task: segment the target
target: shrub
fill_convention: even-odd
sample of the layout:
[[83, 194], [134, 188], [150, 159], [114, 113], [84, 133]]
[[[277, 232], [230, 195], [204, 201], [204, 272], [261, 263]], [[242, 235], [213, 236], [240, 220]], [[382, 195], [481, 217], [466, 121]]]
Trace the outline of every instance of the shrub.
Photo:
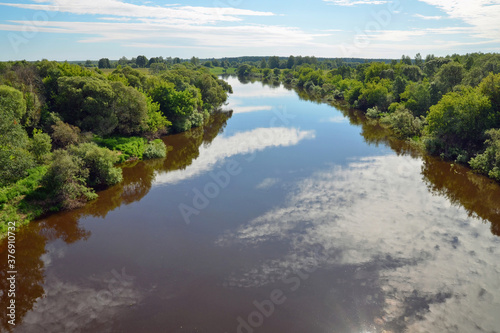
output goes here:
[[145, 159], [164, 158], [165, 158], [167, 154], [167, 150], [166, 146], [161, 139], [157, 139], [147, 144], [143, 154], [143, 158]]
[[119, 159], [117, 153], [105, 148], [99, 147], [94, 143], [85, 143], [77, 146], [72, 146], [70, 149], [70, 153], [82, 160], [82, 168], [89, 170], [86, 179], [86, 185], [93, 187], [105, 187], [116, 184], [122, 180], [122, 170], [113, 166]]
[[36, 160], [39, 164], [43, 164], [45, 161], [45, 159], [50, 152], [52, 147], [50, 135], [43, 133], [39, 130], [34, 130], [34, 134], [32, 139], [31, 139], [29, 147], [29, 151], [32, 153]]
[[133, 158], [138, 159], [142, 159], [146, 141], [144, 138], [138, 137], [113, 137], [105, 138], [95, 137], [94, 141], [98, 144], [114, 151], [121, 151], [118, 162], [123, 162]]
[[55, 125], [52, 125], [53, 132], [51, 136], [52, 136], [52, 140], [55, 148], [66, 148], [67, 146], [76, 144], [79, 142], [80, 130], [78, 127], [65, 123], [61, 121], [57, 121]]
[[389, 123], [394, 131], [397, 135], [403, 138], [409, 138], [421, 135], [424, 121], [420, 118], [414, 117], [411, 111], [407, 109], [403, 108], [399, 108], [393, 113], [388, 115], [386, 118]]
[[492, 129], [486, 132], [490, 139], [486, 141], [487, 148], [484, 153], [478, 155], [474, 158], [470, 160], [469, 164], [474, 170], [484, 174], [500, 182], [500, 129]]
[[376, 106], [372, 108], [367, 109], [366, 116], [370, 118], [379, 118], [380, 116], [381, 111], [379, 110], [377, 106]]
[[42, 166], [28, 170], [27, 169], [28, 176], [18, 181], [14, 184], [10, 186], [6, 187], [0, 189], [0, 204], [5, 203], [17, 197], [28, 194], [34, 191], [39, 187], [44, 176], [47, 172], [48, 168], [47, 166]]
[[76, 156], [71, 155], [67, 150], [56, 150], [53, 155], [53, 161], [42, 182], [44, 187], [54, 202], [58, 204], [64, 209], [73, 209], [81, 206], [86, 202], [97, 198], [97, 194], [91, 189], [86, 186], [86, 180], [89, 174], [89, 170], [85, 168], [82, 159]]

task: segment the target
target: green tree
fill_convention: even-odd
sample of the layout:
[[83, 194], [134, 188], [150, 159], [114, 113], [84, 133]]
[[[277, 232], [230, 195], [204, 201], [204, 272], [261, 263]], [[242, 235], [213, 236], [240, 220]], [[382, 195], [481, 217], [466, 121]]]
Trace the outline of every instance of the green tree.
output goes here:
[[496, 116], [492, 111], [491, 103], [490, 99], [471, 87], [460, 92], [452, 92], [443, 96], [439, 103], [431, 107], [427, 117], [428, 126], [427, 129], [429, 133], [443, 142], [450, 148], [456, 147], [473, 151], [484, 142], [484, 132], [494, 126], [496, 122]]
[[104, 188], [119, 183], [122, 179], [122, 169], [113, 166], [119, 159], [118, 154], [106, 148], [99, 147], [94, 143], [84, 143], [77, 146], [72, 146], [68, 151], [82, 161], [81, 168], [88, 171], [85, 178], [85, 185], [95, 188]]
[[[479, 90], [490, 99], [493, 107], [497, 113], [500, 112], [500, 74], [496, 74], [490, 73], [490, 75], [483, 80], [479, 86]], [[500, 125], [500, 118], [497, 124]]]
[[292, 55], [290, 55], [287, 61], [287, 65], [285, 66], [289, 69], [292, 69], [294, 67], [295, 63], [295, 57]]
[[417, 53], [415, 57], [415, 65], [419, 67], [421, 70], [423, 67], [424, 63], [422, 57], [420, 53]]
[[436, 75], [437, 80], [439, 83], [442, 92], [445, 93], [451, 91], [454, 87], [462, 82], [464, 75], [464, 67], [460, 63], [454, 62], [450, 62], [441, 66], [441, 67]]
[[33, 137], [30, 141], [29, 146], [29, 150], [33, 155], [39, 164], [44, 164], [47, 157], [52, 149], [51, 138], [48, 134], [44, 133], [40, 130], [34, 130]]
[[62, 149], [74, 144], [78, 144], [80, 137], [80, 130], [78, 127], [62, 122], [64, 121], [59, 121], [55, 123], [57, 124], [52, 125], [52, 132], [51, 136], [54, 148], [58, 149]]
[[20, 123], [21, 119], [26, 112], [26, 104], [21, 92], [13, 88], [5, 86], [0, 86], [0, 186], [4, 186], [16, 181], [25, 176], [28, 169], [34, 166], [34, 159], [31, 153], [27, 150], [29, 141], [28, 136], [26, 132]]
[[260, 68], [265, 69], [263, 68], [267, 68], [267, 63], [265, 59], [266, 58], [262, 58], [260, 65]]
[[58, 204], [63, 209], [72, 209], [83, 206], [86, 202], [97, 198], [97, 194], [91, 189], [86, 186], [86, 180], [89, 175], [89, 170], [85, 168], [82, 159], [69, 153], [67, 150], [55, 150], [53, 156], [53, 160], [43, 180], [43, 187], [49, 193], [49, 197], [53, 200], [53, 204]]
[[194, 56], [193, 56], [190, 61], [194, 66], [198, 66], [200, 62], [199, 59], [200, 58], [198, 58]]
[[268, 67], [271, 69], [279, 68], [280, 66], [280, 61], [278, 56], [273, 56], [268, 59]]
[[142, 68], [146, 67], [147, 63], [148, 65], [148, 59], [143, 55], [141, 55], [137, 57], [135, 62], [137, 66], [137, 67]]
[[407, 83], [406, 79], [402, 78], [401, 76], [397, 76], [393, 84], [393, 94], [397, 102], [398, 101], [399, 103], [400, 99], [400, 95], [405, 91]]
[[112, 86], [115, 98], [112, 103], [112, 109], [118, 120], [118, 123], [114, 131], [117, 133], [128, 136], [141, 133], [147, 129], [147, 122], [148, 114], [146, 98], [142, 93], [131, 87], [127, 87], [120, 82], [112, 82]]
[[500, 129], [489, 129], [486, 133], [489, 138], [485, 143], [487, 147], [484, 153], [478, 154], [475, 158], [471, 159], [469, 163], [471, 167], [475, 170], [488, 176], [500, 182]]
[[101, 58], [98, 62], [98, 68], [103, 69], [111, 68], [111, 66], [110, 62], [108, 58]]
[[62, 77], [58, 79], [59, 90], [59, 94], [57, 98], [57, 110], [62, 117], [64, 121], [77, 126], [86, 131], [91, 131], [99, 135], [106, 135], [112, 133], [118, 124], [118, 118], [113, 111], [112, 105], [115, 95], [112, 86], [108, 81], [92, 77]]
[[412, 62], [410, 56], [407, 56], [403, 55], [401, 61], [402, 64], [411, 65], [412, 65]]

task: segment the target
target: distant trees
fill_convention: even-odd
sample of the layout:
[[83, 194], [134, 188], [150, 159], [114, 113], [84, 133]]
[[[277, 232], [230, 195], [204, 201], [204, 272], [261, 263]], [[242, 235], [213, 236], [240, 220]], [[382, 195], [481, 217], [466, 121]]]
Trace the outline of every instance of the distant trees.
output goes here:
[[148, 59], [143, 55], [141, 55], [136, 58], [136, 63], [137, 67], [141, 68], [146, 67], [147, 63], [148, 65]]
[[98, 62], [98, 68], [103, 69], [111, 68], [111, 66], [110, 62], [108, 58], [101, 58]]
[[280, 66], [280, 62], [279, 57], [275, 56], [273, 56], [268, 59], [268, 67], [271, 69], [279, 68]]

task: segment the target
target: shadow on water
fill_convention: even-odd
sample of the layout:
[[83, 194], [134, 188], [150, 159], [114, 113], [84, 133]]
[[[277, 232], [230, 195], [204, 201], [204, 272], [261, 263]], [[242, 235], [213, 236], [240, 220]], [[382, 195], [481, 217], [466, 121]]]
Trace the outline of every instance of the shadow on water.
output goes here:
[[[199, 148], [203, 145], [210, 145], [217, 135], [223, 132], [228, 120], [232, 114], [228, 112], [214, 113], [205, 125], [188, 132], [170, 136], [163, 138], [170, 150], [166, 159], [161, 159], [146, 161], [140, 161], [123, 166], [123, 182], [106, 190], [99, 192], [99, 199], [88, 204], [80, 209], [58, 213], [19, 229], [16, 235], [16, 293], [15, 297], [16, 305], [16, 326], [20, 325], [24, 316], [32, 309], [36, 300], [44, 295], [45, 271], [43, 256], [46, 252], [46, 245], [58, 239], [70, 244], [86, 240], [90, 237], [91, 233], [80, 226], [79, 220], [88, 216], [103, 218], [110, 212], [123, 205], [127, 205], [140, 200], [149, 192], [155, 179], [155, 171], [172, 171], [187, 168], [199, 155]], [[7, 256], [8, 245], [7, 241], [3, 241], [0, 248], [0, 308], [6, 309], [11, 299], [8, 295], [9, 285], [7, 278], [8, 267]], [[0, 311], [0, 331], [12, 329], [6, 311]]]

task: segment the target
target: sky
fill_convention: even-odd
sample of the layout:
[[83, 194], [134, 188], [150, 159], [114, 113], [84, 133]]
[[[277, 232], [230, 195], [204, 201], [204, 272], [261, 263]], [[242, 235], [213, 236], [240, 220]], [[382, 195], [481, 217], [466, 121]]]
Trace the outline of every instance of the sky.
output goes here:
[[500, 0], [310, 0], [306, 1], [232, 0], [178, 0], [174, 1], [110, 0], [27, 0], [12, 2], [0, 0], [0, 60], [38, 60], [43, 58], [51, 60], [95, 60], [105, 57], [113, 60], [124, 56], [130, 59], [139, 55], [188, 58], [195, 56], [201, 58], [244, 56], [284, 56], [295, 55], [323, 57], [399, 58], [404, 54], [414, 57], [417, 53], [441, 56], [457, 53], [500, 52]]

